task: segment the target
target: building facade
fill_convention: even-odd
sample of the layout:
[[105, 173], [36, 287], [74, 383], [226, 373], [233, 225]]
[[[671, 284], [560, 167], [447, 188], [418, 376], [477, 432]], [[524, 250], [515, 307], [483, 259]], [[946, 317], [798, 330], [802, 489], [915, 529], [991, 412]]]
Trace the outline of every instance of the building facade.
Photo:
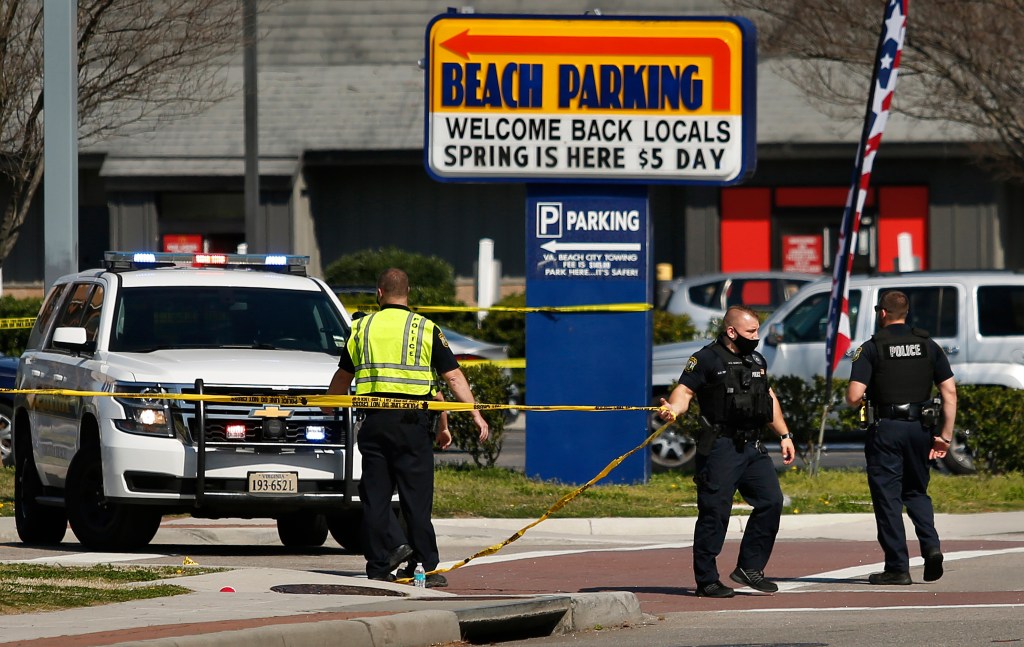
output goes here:
[[[448, 260], [461, 278], [473, 276], [479, 238], [492, 238], [506, 277], [525, 275], [525, 187], [520, 184], [435, 183], [423, 168], [424, 73], [416, 63], [425, 56], [425, 29], [431, 18], [446, 8], [424, 0], [371, 1], [285, 0], [259, 16], [258, 65], [260, 208], [256, 241], [248, 240], [244, 203], [244, 136], [241, 56], [223, 71], [236, 94], [201, 114], [81, 148], [80, 168], [80, 266], [95, 267], [106, 249], [234, 251], [242, 242], [251, 250], [308, 254], [317, 275], [344, 253], [392, 245]], [[757, 169], [743, 185], [725, 188], [652, 185], [649, 190], [655, 263], [669, 263], [677, 276], [723, 271], [771, 269], [829, 272], [861, 127], [857, 115], [843, 121], [827, 117], [779, 73], [784, 61], [763, 61], [758, 65]], [[886, 271], [894, 268], [898, 235], [909, 234], [917, 266], [922, 269], [1024, 268], [1024, 192], [979, 167], [970, 156], [971, 136], [953, 124], [922, 123], [894, 113], [890, 120], [874, 170], [855, 269]], [[43, 287], [42, 208], [37, 204], [2, 272], [5, 287]], [[722, 4], [709, 0], [619, 0], [602, 4], [603, 15], [724, 15]], [[477, 0], [475, 13], [580, 15], [591, 8], [583, 1]]]

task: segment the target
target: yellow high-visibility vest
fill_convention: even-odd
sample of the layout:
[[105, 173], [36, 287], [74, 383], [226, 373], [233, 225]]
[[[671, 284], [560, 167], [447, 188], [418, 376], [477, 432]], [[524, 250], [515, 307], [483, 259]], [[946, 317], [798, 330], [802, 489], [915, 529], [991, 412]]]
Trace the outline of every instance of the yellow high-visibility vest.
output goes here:
[[356, 395], [385, 392], [422, 397], [432, 397], [436, 392], [437, 377], [430, 364], [436, 325], [421, 315], [399, 308], [387, 308], [355, 321], [347, 347], [355, 368]]

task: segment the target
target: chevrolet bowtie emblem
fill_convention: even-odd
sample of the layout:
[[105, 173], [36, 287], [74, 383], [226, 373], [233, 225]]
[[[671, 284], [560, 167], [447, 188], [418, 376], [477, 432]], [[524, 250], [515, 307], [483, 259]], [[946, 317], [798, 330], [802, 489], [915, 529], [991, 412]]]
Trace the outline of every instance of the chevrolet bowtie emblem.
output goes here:
[[281, 409], [275, 405], [269, 405], [258, 409], [252, 409], [250, 412], [250, 417], [273, 418], [287, 418], [292, 415], [292, 411], [287, 409]]

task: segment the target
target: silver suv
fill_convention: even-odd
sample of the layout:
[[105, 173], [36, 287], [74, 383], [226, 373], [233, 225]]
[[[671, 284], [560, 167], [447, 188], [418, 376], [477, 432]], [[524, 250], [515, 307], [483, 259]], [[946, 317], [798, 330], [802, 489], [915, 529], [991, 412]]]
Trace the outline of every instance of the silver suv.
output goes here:
[[[834, 377], [849, 378], [852, 353], [876, 331], [878, 323], [873, 308], [883, 291], [899, 288], [910, 298], [909, 324], [927, 330], [947, 354], [958, 384], [995, 385], [1018, 389], [1024, 388], [1024, 275], [1007, 271], [924, 271], [904, 274], [855, 275], [850, 278], [849, 312], [852, 340], [850, 349], [839, 363]], [[825, 372], [825, 340], [831, 279], [827, 277], [803, 288], [768, 318], [762, 327], [760, 352], [766, 357], [771, 376], [795, 375], [809, 381]], [[652, 379], [655, 393], [663, 393], [678, 377], [689, 356], [708, 342], [703, 341], [660, 345], [654, 349]], [[669, 461], [679, 468], [692, 461], [692, 447], [686, 438], [671, 438], [655, 448], [653, 456], [656, 465]], [[947, 464], [952, 471], [971, 471], [973, 467], [962, 443], [956, 443]]]
[[[351, 328], [349, 315], [324, 282], [305, 275], [305, 257], [241, 255], [126, 254], [109, 252], [104, 267], [60, 278], [46, 297], [19, 364], [16, 381], [19, 389], [54, 389], [53, 393], [18, 395], [14, 404], [15, 511], [18, 534], [25, 543], [57, 544], [63, 539], [68, 523], [81, 543], [91, 549], [128, 550], [151, 541], [164, 514], [188, 513], [200, 517], [267, 517], [276, 519], [280, 538], [286, 546], [319, 546], [330, 533], [344, 548], [358, 548], [361, 516], [357, 492], [360, 464], [354, 445], [354, 421], [346, 408], [329, 417], [317, 407], [305, 406], [303, 396], [325, 392]], [[212, 401], [179, 397], [192, 395], [245, 396], [246, 402]], [[63, 390], [96, 393], [78, 397]]]
[[729, 306], [742, 303], [758, 311], [772, 312], [793, 296], [801, 287], [818, 279], [820, 275], [778, 271], [709, 274], [676, 279], [669, 284], [671, 292], [663, 309], [672, 314], [687, 314], [699, 332], [705, 332], [710, 326], [718, 324]]

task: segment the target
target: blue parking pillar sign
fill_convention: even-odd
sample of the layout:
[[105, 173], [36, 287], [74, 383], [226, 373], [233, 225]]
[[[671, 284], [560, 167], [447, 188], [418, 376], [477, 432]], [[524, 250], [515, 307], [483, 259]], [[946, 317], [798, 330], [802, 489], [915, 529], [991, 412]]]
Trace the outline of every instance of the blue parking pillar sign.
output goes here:
[[[609, 305], [610, 309], [596, 312], [542, 312], [526, 314], [526, 396], [528, 405], [649, 406], [651, 391], [651, 344], [653, 313], [649, 310], [615, 309], [616, 304], [649, 304], [653, 296], [650, 222], [646, 186], [553, 185], [528, 185], [526, 211], [526, 299], [528, 307]], [[648, 415], [642, 411], [542, 411], [526, 415], [526, 475], [576, 484], [587, 482], [614, 459], [640, 444], [648, 433]], [[613, 470], [605, 481], [620, 483], [645, 482], [649, 474], [649, 454], [639, 451]]]

